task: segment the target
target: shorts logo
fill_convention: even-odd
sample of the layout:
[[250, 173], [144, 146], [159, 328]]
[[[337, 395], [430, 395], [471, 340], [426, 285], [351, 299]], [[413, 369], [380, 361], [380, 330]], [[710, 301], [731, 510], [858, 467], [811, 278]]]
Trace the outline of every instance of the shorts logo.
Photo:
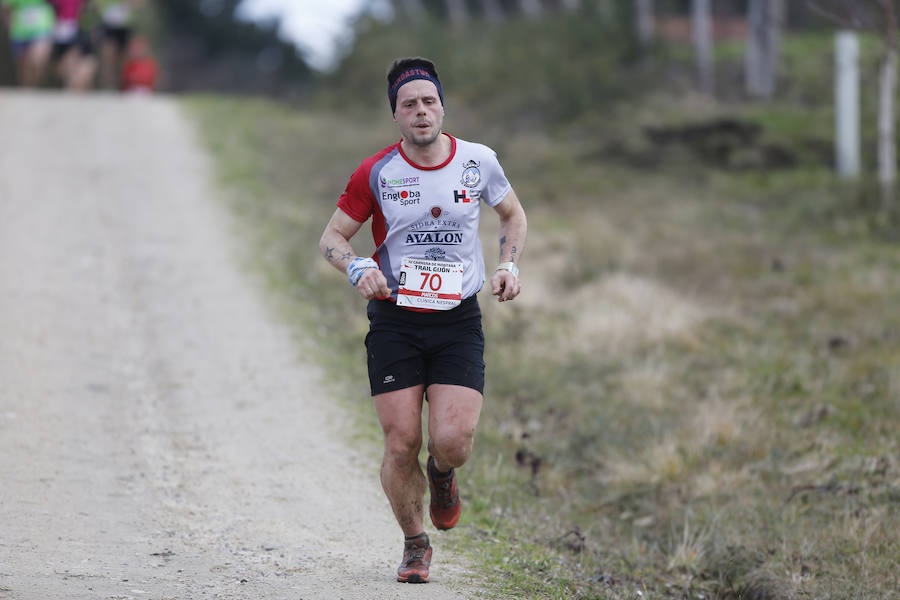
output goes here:
[[461, 182], [465, 187], [474, 188], [481, 182], [481, 176], [479, 168], [480, 163], [473, 160], [470, 160], [463, 164], [464, 169], [461, 178]]
[[393, 375], [388, 375], [384, 377], [383, 383], [386, 384], [392, 383], [396, 380], [395, 379]]
[[435, 206], [430, 209], [431, 214], [434, 219], [438, 219], [441, 215], [442, 214], [442, 210], [439, 206]]

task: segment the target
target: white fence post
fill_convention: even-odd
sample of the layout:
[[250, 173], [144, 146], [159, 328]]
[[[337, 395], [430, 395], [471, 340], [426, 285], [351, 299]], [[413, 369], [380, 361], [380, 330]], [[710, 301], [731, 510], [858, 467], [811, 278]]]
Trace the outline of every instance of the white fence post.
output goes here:
[[836, 163], [838, 176], [846, 178], [859, 176], [860, 168], [860, 101], [859, 46], [857, 34], [852, 31], [839, 31], [836, 35], [835, 44], [836, 64], [835, 89]]

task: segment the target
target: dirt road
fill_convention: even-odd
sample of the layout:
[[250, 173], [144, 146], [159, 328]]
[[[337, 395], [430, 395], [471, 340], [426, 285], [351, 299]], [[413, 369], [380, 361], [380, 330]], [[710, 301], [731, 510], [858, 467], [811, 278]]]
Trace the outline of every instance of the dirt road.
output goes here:
[[306, 362], [285, 330], [268, 312], [253, 281], [237, 267], [242, 247], [211, 181], [211, 168], [174, 100], [99, 96], [80, 97], [0, 91], [0, 599], [231, 599], [442, 599], [470, 597], [467, 570], [455, 565], [436, 534], [432, 584], [412, 586], [393, 581], [403, 542], [377, 480], [378, 456], [354, 451], [340, 432], [343, 416], [320, 386], [320, 373]]

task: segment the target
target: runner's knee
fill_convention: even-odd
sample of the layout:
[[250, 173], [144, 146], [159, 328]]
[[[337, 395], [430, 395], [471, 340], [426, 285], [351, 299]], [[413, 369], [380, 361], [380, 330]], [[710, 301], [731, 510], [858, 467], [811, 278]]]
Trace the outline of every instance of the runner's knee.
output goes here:
[[385, 456], [389, 459], [395, 462], [409, 462], [417, 459], [422, 443], [421, 433], [413, 431], [407, 432], [395, 430], [385, 433]]
[[467, 461], [471, 454], [473, 448], [474, 438], [474, 432], [458, 432], [453, 435], [446, 436], [440, 435], [431, 438], [430, 449], [432, 453], [443, 465], [447, 465], [453, 468], [461, 466]]

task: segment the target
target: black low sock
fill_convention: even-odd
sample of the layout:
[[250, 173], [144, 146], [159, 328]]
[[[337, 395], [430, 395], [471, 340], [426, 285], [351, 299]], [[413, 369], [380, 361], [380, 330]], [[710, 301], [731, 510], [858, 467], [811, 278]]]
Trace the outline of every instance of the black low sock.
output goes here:
[[424, 538], [427, 546], [429, 542], [429, 540], [428, 536], [426, 532], [424, 532], [413, 537], [405, 536], [405, 541], [408, 542], [415, 541]]
[[428, 465], [430, 473], [435, 477], [442, 478], [447, 478], [453, 474], [453, 468], [446, 472], [441, 472], [437, 470], [435, 462], [433, 458], [432, 458]]

